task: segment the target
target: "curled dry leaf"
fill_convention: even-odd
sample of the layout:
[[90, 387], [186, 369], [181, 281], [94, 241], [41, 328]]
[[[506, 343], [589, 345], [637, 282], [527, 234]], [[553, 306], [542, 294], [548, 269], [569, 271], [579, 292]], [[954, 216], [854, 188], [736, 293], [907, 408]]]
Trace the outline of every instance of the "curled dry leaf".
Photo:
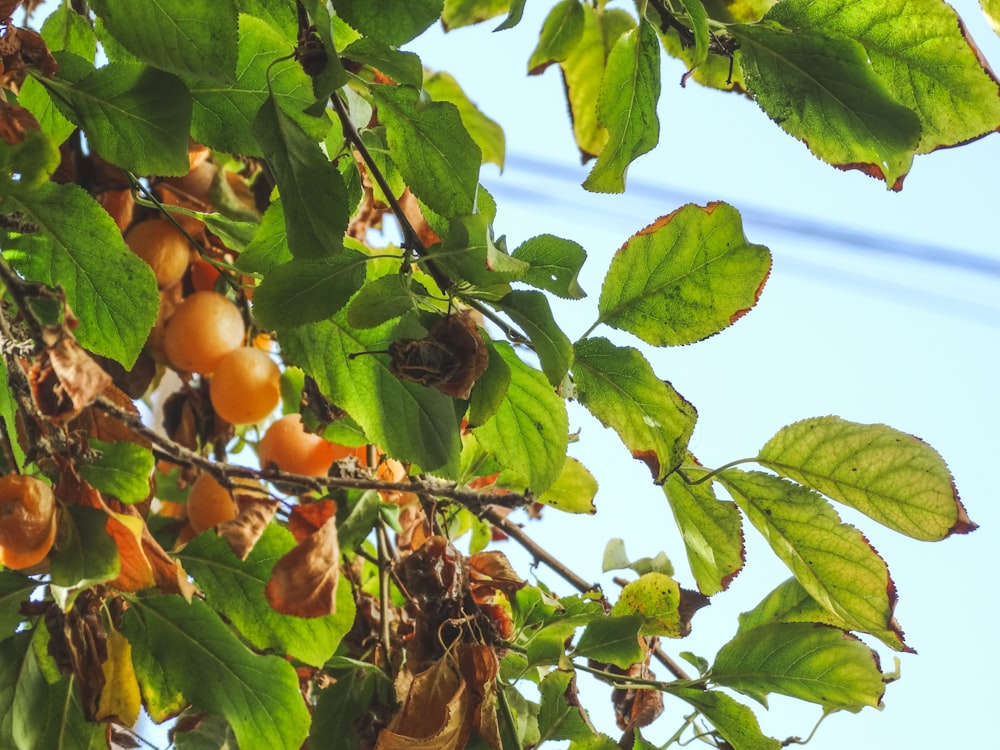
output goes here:
[[282, 614], [304, 617], [322, 617], [336, 612], [336, 597], [339, 578], [339, 547], [335, 517], [331, 516], [319, 529], [306, 537], [276, 563], [264, 592], [273, 609]]
[[112, 379], [76, 341], [66, 327], [59, 329], [49, 329], [43, 334], [48, 350], [32, 372], [33, 393], [41, 411], [49, 417], [62, 421], [72, 419], [112, 385]]
[[278, 501], [268, 497], [253, 496], [235, 491], [234, 495], [239, 511], [234, 519], [219, 524], [216, 528], [217, 534], [226, 540], [234, 554], [241, 560], [245, 560], [274, 516], [279, 505]]
[[0, 100], [0, 138], [8, 145], [13, 146], [22, 142], [28, 130], [40, 130], [40, 126], [33, 114], [23, 107]]
[[295, 505], [289, 515], [288, 528], [297, 542], [301, 542], [306, 538], [321, 528], [336, 514], [337, 506], [335, 501], [327, 499], [312, 503]]
[[[646, 689], [619, 689], [614, 690], [612, 697], [618, 728], [627, 731], [648, 726], [663, 712], [663, 697], [661, 691]], [[611, 665], [606, 665], [606, 669], [632, 679], [655, 680], [655, 675], [649, 668], [650, 660], [658, 639], [654, 638], [643, 639], [647, 654], [643, 662], [631, 665], [626, 671]]]
[[445, 394], [460, 399], [468, 399], [473, 386], [488, 366], [488, 351], [475, 320], [468, 309], [438, 320], [431, 328], [426, 337], [419, 339], [398, 339], [391, 344], [388, 351], [391, 358], [390, 371], [398, 377], [435, 388]]
[[107, 633], [102, 615], [103, 600], [92, 588], [81, 592], [68, 612], [64, 612], [53, 602], [45, 611], [44, 624], [50, 635], [48, 651], [61, 673], [75, 676], [84, 715], [93, 722], [99, 711], [100, 696], [105, 685], [105, 677], [102, 665], [108, 658]]

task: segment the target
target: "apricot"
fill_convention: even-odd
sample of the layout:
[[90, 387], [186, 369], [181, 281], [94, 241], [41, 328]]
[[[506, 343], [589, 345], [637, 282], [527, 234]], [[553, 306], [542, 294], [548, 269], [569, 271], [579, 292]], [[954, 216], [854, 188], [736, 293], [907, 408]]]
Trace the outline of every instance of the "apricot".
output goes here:
[[205, 374], [213, 372], [225, 355], [242, 345], [245, 335], [243, 318], [235, 304], [224, 296], [212, 291], [199, 291], [184, 299], [164, 325], [162, 341], [163, 350], [170, 363], [179, 370]]
[[351, 450], [335, 444], [318, 435], [306, 432], [299, 414], [291, 414], [282, 417], [269, 426], [258, 445], [258, 454], [261, 467], [266, 469], [273, 465], [286, 472], [311, 476], [325, 476], [334, 461], [345, 456]]
[[252, 424], [261, 421], [273, 412], [280, 400], [280, 370], [268, 354], [254, 347], [240, 347], [226, 354], [215, 369], [210, 384], [210, 399], [217, 414], [228, 422], [235, 424]]
[[187, 504], [187, 511], [188, 523], [196, 534], [200, 533], [221, 523], [235, 518], [237, 511], [236, 504], [230, 492], [207, 473], [203, 473], [194, 481], [189, 494]]
[[129, 248], [152, 267], [160, 290], [172, 286], [180, 280], [187, 269], [191, 259], [190, 247], [186, 238], [166, 218], [153, 218], [134, 225], [125, 236], [125, 241]]
[[0, 563], [9, 568], [21, 570], [32, 567], [42, 561], [51, 549], [56, 533], [56, 508], [54, 495], [48, 484], [34, 477], [13, 474], [0, 477]]

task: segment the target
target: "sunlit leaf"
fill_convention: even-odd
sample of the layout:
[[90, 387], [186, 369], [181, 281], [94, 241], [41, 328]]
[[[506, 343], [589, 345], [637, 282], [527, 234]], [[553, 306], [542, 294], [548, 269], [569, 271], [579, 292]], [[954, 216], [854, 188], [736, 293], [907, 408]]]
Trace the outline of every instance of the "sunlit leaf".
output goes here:
[[353, 623], [354, 608], [349, 586], [339, 586], [337, 598], [337, 613], [326, 617], [308, 619], [280, 614], [271, 607], [264, 595], [264, 588], [270, 578], [275, 562], [295, 546], [290, 532], [272, 523], [266, 529], [244, 562], [233, 554], [224, 540], [212, 534], [201, 534], [190, 542], [181, 553], [181, 559], [206, 595], [208, 603], [227, 617], [255, 648], [290, 654], [309, 664], [320, 666], [329, 658]]
[[683, 460], [696, 418], [695, 409], [665, 381], [659, 379], [646, 359], [638, 350], [627, 347], [617, 347], [604, 338], [589, 338], [576, 342], [573, 372], [579, 401], [606, 426], [613, 428], [634, 457], [646, 463], [656, 481], [663, 481]]
[[630, 14], [620, 9], [597, 9], [589, 3], [584, 3], [584, 26], [582, 35], [574, 50], [566, 59], [559, 63], [565, 85], [575, 139], [584, 161], [598, 155], [608, 140], [608, 133], [598, 122], [596, 106], [605, 69], [605, 64], [612, 45], [625, 33], [635, 27], [636, 22]]
[[505, 138], [503, 130], [499, 124], [484, 114], [467, 96], [453, 76], [445, 72], [427, 73], [423, 80], [423, 88], [435, 101], [450, 102], [456, 106], [466, 130], [481, 151], [483, 163], [493, 163], [502, 169], [504, 165], [505, 149]]
[[678, 697], [695, 707], [715, 728], [734, 750], [779, 750], [782, 746], [779, 741], [764, 735], [752, 710], [726, 694], [718, 691], [699, 690], [691, 688], [680, 688], [672, 691], [671, 695]]
[[492, 417], [503, 402], [511, 381], [511, 369], [497, 351], [492, 339], [484, 336], [484, 340], [488, 353], [488, 364], [487, 368], [476, 383], [471, 395], [468, 417], [468, 424], [471, 429], [483, 424]]
[[631, 162], [654, 147], [659, 141], [659, 123], [656, 110], [660, 89], [660, 43], [651, 23], [640, 23], [638, 27], [623, 34], [614, 45], [608, 57], [597, 103], [597, 121], [608, 130], [608, 138], [583, 186], [590, 192], [624, 192], [626, 171]]
[[97, 41], [93, 30], [83, 15], [79, 14], [67, 4], [61, 4], [44, 21], [40, 32], [47, 45], [52, 52], [66, 50], [92, 63], [96, 57]]
[[690, 626], [684, 619], [678, 609], [681, 602], [681, 591], [676, 581], [667, 574], [659, 572], [649, 572], [630, 582], [623, 588], [611, 612], [612, 616], [636, 615], [642, 617], [641, 631], [642, 635], [657, 635], [679, 639], [690, 631]]
[[[116, 165], [142, 174], [183, 175], [188, 171], [187, 145], [192, 113], [191, 97], [180, 79], [170, 74], [146, 65], [125, 63], [110, 63], [75, 80], [39, 79], [66, 116], [85, 131], [89, 145], [106, 160]], [[62, 53], [61, 60], [66, 60], [71, 53]]]
[[561, 0], [549, 12], [543, 24], [537, 44], [528, 61], [528, 72], [533, 75], [541, 73], [550, 63], [564, 61], [576, 47], [583, 35], [585, 19], [584, 7], [580, 0]]
[[579, 285], [578, 275], [586, 257], [586, 253], [582, 246], [571, 240], [563, 239], [552, 235], [544, 234], [531, 238], [523, 243], [512, 253], [512, 257], [529, 265], [522, 280], [537, 288], [545, 290], [565, 299], [581, 299], [587, 295]]
[[117, 40], [138, 58], [159, 68], [173, 73], [212, 77], [227, 82], [233, 82], [237, 56], [237, 10], [235, 0], [218, 0], [208, 5], [192, 4], [184, 0], [160, 0], [150, 3], [135, 3], [128, 0], [94, 0], [91, 6]]
[[688, 16], [688, 20], [694, 39], [694, 49], [691, 61], [691, 68], [703, 65], [707, 59], [710, 36], [707, 11], [701, 0], [682, 0], [682, 4]]
[[147, 649], [160, 663], [169, 680], [181, 690], [186, 698], [201, 710], [222, 715], [229, 721], [241, 747], [265, 746], [277, 750], [298, 750], [308, 733], [310, 715], [299, 692], [299, 683], [294, 669], [283, 657], [260, 655], [250, 651], [208, 605], [195, 598], [188, 604], [180, 596], [151, 596], [135, 601], [125, 614], [126, 620], [135, 620], [129, 639], [142, 636]]
[[356, 420], [370, 440], [398, 459], [415, 462], [427, 471], [456, 463], [461, 449], [458, 428], [451, 398], [434, 389], [398, 378], [390, 371], [388, 358], [383, 355], [369, 355], [348, 359], [348, 355], [371, 350], [382, 350], [399, 337], [419, 338], [426, 333], [406, 317], [371, 329], [357, 330], [347, 324], [345, 311], [341, 310], [332, 319], [284, 331], [282, 335], [282, 346], [288, 362], [296, 364], [315, 378], [322, 391]]
[[908, 171], [920, 137], [920, 121], [914, 112], [896, 101], [872, 68], [865, 49], [857, 42], [843, 35], [830, 36], [810, 30], [791, 31], [772, 25], [756, 24], [729, 27], [730, 32], [740, 41], [739, 58], [747, 87], [763, 110], [786, 132], [804, 142], [817, 157], [841, 169], [858, 169], [871, 176], [884, 180], [889, 188], [899, 189]]
[[832, 36], [844, 35], [860, 43], [867, 52], [872, 68], [894, 99], [917, 114], [921, 128], [918, 154], [971, 141], [1000, 128], [1000, 84], [984, 62], [980, 53], [952, 6], [935, 0], [863, 0], [859, 2], [844, 0], [793, 0], [779, 3], [766, 16], [795, 31], [817, 31]]
[[568, 419], [564, 400], [558, 395], [542, 373], [526, 365], [517, 355], [509, 344], [496, 341], [496, 350], [511, 369], [511, 381], [504, 398], [494, 415], [484, 424], [473, 429], [473, 433], [484, 449], [493, 454], [502, 465], [524, 477], [535, 494], [542, 494], [555, 482], [563, 468], [568, 440]]
[[508, 11], [512, 5], [512, 0], [445, 0], [441, 19], [443, 27], [447, 30], [477, 23], [493, 18]]
[[495, 303], [497, 307], [504, 311], [528, 336], [537, 355], [542, 369], [552, 385], [556, 388], [561, 384], [569, 369], [573, 359], [573, 346], [554, 319], [547, 297], [542, 292], [517, 290], [511, 292]]
[[336, 255], [343, 247], [343, 238], [349, 219], [345, 203], [346, 189], [340, 174], [324, 155], [318, 143], [303, 131], [296, 121], [284, 112], [273, 93], [260, 109], [254, 121], [253, 131], [273, 172], [282, 200], [288, 245], [294, 258], [311, 260], [326, 259]]
[[726, 589], [743, 568], [745, 557], [741, 514], [733, 502], [718, 500], [710, 482], [694, 485], [688, 484], [676, 473], [669, 476], [664, 486], [664, 491], [683, 539], [689, 563], [699, 589], [704, 594], [710, 596]]
[[865, 425], [830, 416], [803, 420], [781, 429], [760, 451], [760, 463], [777, 472], [855, 508], [888, 527], [917, 539], [938, 540], [954, 533], [966, 533], [977, 527], [969, 519], [958, 497], [950, 471], [939, 454], [920, 439], [884, 425]]
[[141, 502], [150, 496], [150, 478], [154, 465], [154, 459], [150, 450], [134, 443], [125, 441], [113, 443], [108, 443], [91, 438], [89, 442], [92, 449], [101, 455], [93, 461], [81, 464], [79, 469], [81, 476], [102, 493], [113, 496], [125, 503]]
[[359, 328], [371, 328], [400, 317], [406, 313], [414, 310], [419, 298], [429, 296], [428, 290], [413, 278], [396, 273], [391, 273], [366, 283], [352, 300], [347, 310], [347, 320], [353, 326]]
[[391, 78], [398, 83], [414, 87], [420, 87], [423, 79], [423, 69], [419, 57], [413, 52], [404, 52], [368, 36], [364, 36], [352, 42], [341, 51], [341, 57], [361, 63], [376, 69], [381, 73]]
[[562, 470], [552, 485], [544, 492], [536, 497], [539, 502], [565, 512], [590, 514], [597, 513], [593, 501], [598, 489], [598, 483], [589, 470], [575, 458], [567, 457]]
[[646, 652], [641, 644], [640, 631], [646, 620], [644, 616], [627, 612], [612, 612], [610, 616], [593, 620], [584, 629], [573, 652], [578, 656], [612, 664], [626, 670], [630, 665], [641, 662]]
[[7, 245], [23, 251], [25, 255], [14, 258], [15, 265], [28, 279], [60, 287], [65, 291], [67, 303], [81, 322], [74, 332], [80, 343], [90, 351], [110, 357], [129, 367], [134, 363], [156, 318], [159, 304], [152, 268], [127, 248], [116, 225], [108, 213], [78, 186], [47, 183], [40, 188], [10, 200], [43, 230], [37, 234], [23, 235]]
[[291, 260], [292, 256], [288, 246], [284, 215], [280, 195], [273, 200], [265, 211], [258, 229], [253, 239], [236, 260], [235, 266], [246, 273], [262, 273]]
[[671, 577], [674, 572], [674, 567], [664, 552], [659, 552], [655, 558], [643, 557], [634, 561], [630, 560], [625, 550], [625, 541], [619, 538], [613, 538], [608, 540], [602, 559], [602, 571], [606, 572], [614, 570], [630, 569], [641, 575], [651, 572], [661, 573]]
[[660, 219], [631, 237], [615, 255], [606, 277], [599, 301], [600, 321], [616, 328], [627, 330], [653, 346], [688, 344], [708, 337], [726, 328], [749, 311], [756, 303], [770, 271], [771, 257], [766, 247], [749, 243], [744, 233], [740, 215], [731, 205], [714, 201], [703, 207], [689, 204]]
[[980, 0], [983, 12], [994, 32], [1000, 35], [1000, 0]]
[[66, 118], [55, 103], [44, 85], [34, 78], [29, 77], [23, 84], [18, 96], [18, 102], [34, 114], [44, 132], [56, 143], [62, 143], [69, 137], [76, 128], [73, 122]]
[[877, 707], [880, 703], [885, 687], [877, 655], [857, 638], [836, 628], [808, 623], [777, 623], [749, 630], [739, 634], [721, 648], [711, 669], [712, 682], [738, 690], [765, 704], [767, 693], [778, 693], [819, 704], [828, 710], [849, 710], [855, 712], [866, 706]]
[[811, 596], [824, 607], [848, 623], [851, 629], [871, 633], [893, 648], [906, 649], [901, 629], [892, 614], [896, 603], [895, 589], [885, 563], [863, 535], [854, 527], [843, 523], [829, 502], [813, 491], [769, 474], [726, 470], [718, 476], [737, 504]]
[[793, 577], [780, 584], [752, 609], [739, 615], [739, 632], [743, 632], [760, 626], [777, 622], [805, 622], [826, 624], [842, 629], [849, 629], [848, 623], [823, 607], [813, 599], [799, 581]]
[[458, 108], [449, 102], [431, 102], [420, 100], [418, 90], [403, 86], [376, 85], [370, 89], [378, 105], [380, 121], [385, 125], [388, 144], [400, 172], [413, 193], [435, 212], [447, 218], [465, 216], [473, 213], [478, 185], [479, 168], [482, 158], [481, 151], [464, 127]]

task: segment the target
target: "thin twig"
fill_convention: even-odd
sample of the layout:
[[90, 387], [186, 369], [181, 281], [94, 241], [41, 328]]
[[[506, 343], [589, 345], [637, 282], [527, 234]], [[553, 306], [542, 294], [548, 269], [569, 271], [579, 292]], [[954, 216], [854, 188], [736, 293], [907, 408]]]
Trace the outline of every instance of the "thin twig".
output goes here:
[[386, 668], [390, 674], [390, 678], [394, 680], [396, 676], [392, 673], [391, 646], [391, 637], [389, 619], [389, 607], [390, 601], [389, 580], [390, 566], [387, 551], [390, 547], [383, 518], [379, 515], [377, 519], [376, 528], [379, 580], [380, 635], [385, 656]]
[[601, 590], [599, 584], [590, 583], [575, 573], [525, 534], [520, 527], [492, 508], [484, 508], [481, 512], [481, 516], [512, 538], [533, 555], [536, 561], [545, 563], [552, 570], [582, 593]]

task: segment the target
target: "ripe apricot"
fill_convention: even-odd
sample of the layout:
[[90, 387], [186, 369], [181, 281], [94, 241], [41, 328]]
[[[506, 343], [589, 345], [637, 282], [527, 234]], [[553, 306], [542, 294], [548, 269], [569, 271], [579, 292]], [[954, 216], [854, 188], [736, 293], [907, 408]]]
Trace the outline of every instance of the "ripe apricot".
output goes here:
[[210, 399], [217, 414], [232, 424], [251, 424], [261, 421], [273, 412], [280, 400], [280, 370], [268, 354], [254, 347], [240, 347], [228, 353], [221, 359], [212, 376], [210, 387]]
[[186, 238], [166, 218], [153, 218], [134, 225], [125, 236], [125, 242], [133, 252], [148, 263], [153, 269], [159, 288], [163, 289], [177, 283], [183, 276], [191, 260], [190, 247]]
[[235, 502], [230, 492], [216, 481], [211, 475], [203, 473], [194, 481], [189, 494], [187, 504], [187, 512], [188, 522], [196, 534], [229, 520], [234, 519], [238, 511]]
[[204, 374], [212, 373], [226, 354], [241, 346], [245, 335], [243, 318], [235, 304], [224, 296], [212, 291], [199, 291], [184, 299], [164, 326], [162, 344], [167, 358], [177, 369]]
[[0, 478], [0, 563], [9, 568], [26, 569], [38, 564], [48, 553], [52, 546], [56, 531], [55, 499], [51, 488], [44, 482], [33, 477], [21, 475], [7, 475]]
[[261, 466], [266, 469], [273, 464], [283, 471], [311, 476], [325, 476], [334, 461], [345, 456], [350, 450], [326, 440], [318, 435], [306, 432], [299, 414], [289, 414], [271, 424], [258, 444], [258, 454]]

